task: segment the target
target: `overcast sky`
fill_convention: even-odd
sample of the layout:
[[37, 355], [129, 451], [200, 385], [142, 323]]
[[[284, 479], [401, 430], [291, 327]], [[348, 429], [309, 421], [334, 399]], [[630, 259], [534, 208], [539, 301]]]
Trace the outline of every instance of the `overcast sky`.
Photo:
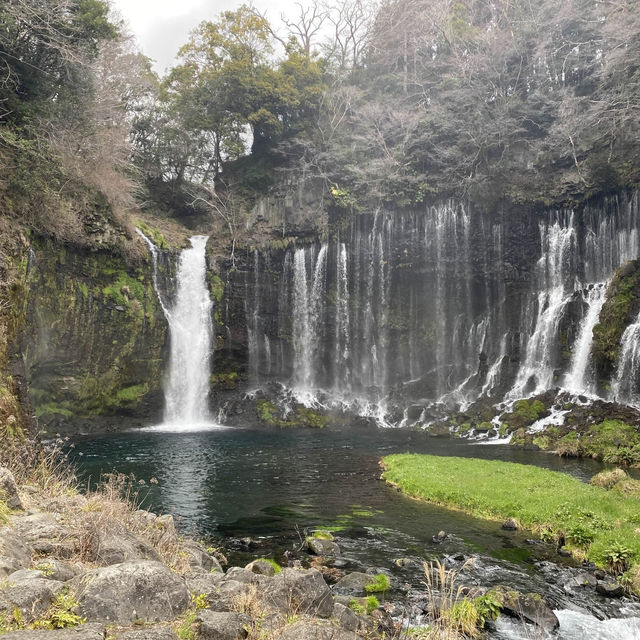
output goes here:
[[[128, 23], [137, 40], [142, 51], [156, 62], [155, 67], [160, 74], [168, 67], [172, 65], [177, 51], [188, 39], [189, 32], [205, 19], [215, 19], [222, 11], [235, 9], [243, 4], [242, 0], [111, 0], [114, 6]], [[294, 0], [255, 0], [253, 4], [262, 12], [267, 9], [267, 17], [274, 23], [278, 22], [281, 12], [294, 10], [295, 4]]]

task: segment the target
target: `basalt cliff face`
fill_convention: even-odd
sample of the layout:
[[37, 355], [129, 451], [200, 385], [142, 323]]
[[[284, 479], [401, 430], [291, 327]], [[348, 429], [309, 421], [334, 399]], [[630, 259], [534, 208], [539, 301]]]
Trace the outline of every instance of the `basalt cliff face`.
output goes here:
[[[357, 213], [336, 209], [310, 217], [314, 205], [299, 194], [282, 211], [286, 198], [266, 199], [255, 209], [251, 224], [269, 231], [255, 247], [241, 246], [233, 261], [212, 257], [225, 252], [220, 246], [210, 246], [208, 279], [213, 305], [214, 348], [210, 398], [213, 411], [225, 409], [230, 422], [247, 419], [243, 393], [282, 384], [297, 405], [334, 407], [394, 425], [423, 423], [431, 418], [430, 406], [466, 406], [479, 399], [512, 399], [558, 387], [634, 404], [638, 401], [634, 330], [640, 305], [635, 258], [639, 255], [640, 210], [636, 191], [622, 191], [590, 200], [574, 208], [545, 210], [504, 204], [488, 209], [469, 202], [450, 201], [410, 210], [385, 210]], [[178, 251], [160, 250], [155, 282], [151, 258], [128, 261], [110, 250], [75, 249], [32, 238], [26, 251], [23, 361], [33, 413], [48, 433], [115, 429], [155, 423], [163, 414], [162, 386], [167, 364], [168, 332], [157, 291], [171, 301]], [[304, 214], [296, 224], [295, 203], [303, 207]]]

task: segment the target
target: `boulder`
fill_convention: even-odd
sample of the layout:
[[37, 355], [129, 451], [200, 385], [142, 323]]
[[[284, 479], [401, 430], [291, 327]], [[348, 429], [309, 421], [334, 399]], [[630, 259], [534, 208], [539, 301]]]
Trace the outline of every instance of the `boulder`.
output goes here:
[[238, 567], [233, 567], [229, 569], [225, 575], [225, 579], [232, 580], [246, 584], [252, 584], [260, 580], [259, 575], [256, 571], [256, 573], [246, 568]]
[[184, 578], [190, 593], [203, 594], [208, 598], [212, 594], [217, 593], [221, 584], [225, 578], [224, 574], [216, 572], [212, 573], [206, 573], [202, 572], [188, 575]]
[[154, 561], [144, 560], [119, 564], [92, 570], [70, 582], [71, 587], [79, 603], [79, 613], [89, 621], [105, 621], [114, 624], [129, 624], [137, 621], [154, 622], [173, 620], [188, 608], [191, 598], [184, 580], [164, 565]]
[[2, 580], [18, 570], [22, 569], [25, 565], [21, 564], [17, 559], [4, 556], [0, 556], [0, 580]]
[[206, 610], [202, 610], [198, 616], [197, 620], [200, 624], [199, 627], [198, 638], [205, 640], [242, 640], [247, 637], [253, 620], [248, 616], [244, 614], [231, 612], [217, 612]]
[[596, 592], [601, 595], [606, 597], [613, 598], [618, 598], [624, 596], [624, 587], [614, 580], [609, 580], [607, 581], [598, 581], [596, 585]]
[[223, 569], [217, 559], [209, 553], [205, 547], [198, 542], [187, 540], [180, 543], [180, 551], [185, 554], [192, 571], [202, 571], [209, 572], [212, 570], [222, 573]]
[[340, 549], [337, 543], [329, 540], [310, 536], [306, 538], [306, 546], [310, 552], [318, 556], [340, 556]]
[[271, 580], [271, 588], [265, 592], [264, 599], [268, 604], [285, 613], [303, 613], [324, 618], [328, 618], [333, 614], [334, 604], [331, 592], [319, 571], [314, 569], [302, 570], [285, 568]]
[[503, 600], [502, 608], [504, 613], [508, 615], [534, 624], [547, 632], [555, 631], [559, 626], [559, 621], [555, 614], [540, 595], [534, 593], [524, 594], [515, 591], [507, 590], [502, 590]]
[[587, 573], [581, 573], [569, 579], [563, 586], [564, 591], [567, 593], [572, 593], [576, 590], [579, 590], [586, 587], [595, 587], [598, 581], [595, 576]]
[[178, 637], [171, 627], [167, 626], [156, 626], [147, 628], [131, 630], [111, 631], [109, 635], [111, 637], [115, 640], [178, 640]]
[[18, 489], [13, 475], [10, 470], [4, 467], [0, 467], [0, 500], [4, 500], [10, 509], [17, 510], [23, 510], [23, 506], [18, 493]]
[[272, 637], [278, 640], [357, 640], [363, 636], [355, 634], [353, 631], [349, 631], [337, 627], [328, 622], [308, 621], [301, 621], [292, 625], [288, 625], [274, 634]]
[[9, 576], [6, 586], [0, 590], [0, 595], [5, 602], [10, 604], [12, 610], [14, 606], [21, 610], [23, 618], [27, 623], [42, 616], [48, 609], [53, 599], [63, 588], [63, 583], [44, 578], [41, 572], [23, 569]]
[[359, 617], [347, 606], [336, 602], [334, 606], [333, 618], [340, 627], [349, 631], [357, 631], [359, 624]]
[[208, 595], [209, 609], [213, 611], [222, 612], [228, 612], [233, 610], [234, 606], [234, 599], [248, 593], [251, 585], [233, 580], [225, 580], [212, 592]]
[[353, 572], [346, 575], [333, 586], [333, 591], [341, 595], [356, 596], [362, 596], [366, 594], [366, 586], [372, 583], [373, 579], [373, 576], [362, 572]]
[[2, 527], [0, 530], [0, 556], [7, 559], [8, 566], [12, 566], [11, 561], [16, 564], [20, 568], [25, 568], [29, 566], [31, 559], [31, 553], [21, 536], [8, 527]]
[[94, 545], [92, 560], [101, 566], [109, 566], [126, 562], [142, 560], [148, 560], [161, 561], [160, 555], [153, 548], [133, 534], [123, 524], [113, 520], [98, 530]]
[[65, 562], [54, 558], [46, 558], [37, 561], [39, 562], [34, 567], [42, 573], [42, 577], [62, 582], [66, 582], [85, 572], [85, 568], [78, 564]]
[[104, 640], [106, 634], [105, 625], [96, 623], [84, 624], [69, 629], [49, 630], [24, 630], [3, 634], [3, 640]]
[[276, 569], [274, 565], [270, 562], [266, 560], [262, 559], [258, 559], [248, 564], [245, 569], [253, 573], [269, 577], [273, 577], [276, 573]]
[[15, 520], [15, 531], [36, 554], [67, 558], [73, 557], [81, 544], [78, 531], [58, 521], [55, 516], [48, 513], [34, 513]]

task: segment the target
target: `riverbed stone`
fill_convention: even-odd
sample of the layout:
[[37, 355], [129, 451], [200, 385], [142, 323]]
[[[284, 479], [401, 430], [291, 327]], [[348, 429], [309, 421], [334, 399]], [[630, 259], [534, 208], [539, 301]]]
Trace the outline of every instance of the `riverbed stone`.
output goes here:
[[372, 583], [373, 579], [372, 575], [360, 572], [353, 572], [346, 575], [333, 586], [334, 593], [352, 596], [361, 596], [366, 594], [366, 586]]
[[618, 598], [624, 596], [624, 587], [614, 580], [610, 580], [606, 581], [598, 581], [596, 585], [596, 592], [601, 595], [610, 598]]
[[81, 615], [89, 621], [103, 621], [118, 624], [128, 624], [136, 621], [151, 622], [173, 620], [188, 608], [191, 598], [184, 580], [164, 565], [154, 561], [145, 561], [127, 562], [89, 571], [84, 575], [71, 581], [71, 587], [78, 601]]
[[310, 536], [306, 538], [306, 544], [309, 551], [318, 556], [329, 556], [331, 557], [340, 555], [340, 549], [337, 543], [333, 542], [333, 541]]
[[248, 636], [248, 632], [252, 623], [252, 619], [247, 615], [241, 613], [231, 612], [216, 612], [208, 610], [203, 610], [199, 614], [196, 620], [199, 624], [198, 638], [204, 640], [242, 640]]
[[22, 630], [5, 634], [2, 635], [3, 640], [104, 640], [106, 634], [106, 630], [104, 624], [94, 623], [86, 623], [70, 629], [46, 630]]
[[7, 504], [10, 509], [17, 510], [23, 510], [23, 506], [20, 498], [18, 494], [18, 489], [13, 475], [10, 470], [5, 467], [0, 467], [0, 500], [3, 500]]
[[264, 599], [267, 603], [283, 612], [290, 613], [314, 615], [323, 618], [328, 618], [333, 614], [334, 604], [331, 592], [320, 572], [314, 569], [305, 570], [285, 568], [273, 578], [270, 588], [265, 594]]
[[54, 558], [44, 558], [38, 560], [35, 568], [41, 572], [43, 577], [48, 579], [55, 580], [62, 582], [66, 582], [87, 571], [81, 564], [67, 562]]
[[503, 588], [502, 590], [503, 598], [502, 608], [504, 613], [515, 618], [522, 619], [535, 625], [548, 632], [555, 631], [559, 626], [559, 621], [555, 614], [540, 595], [534, 593], [524, 594]]
[[512, 518], [509, 518], [503, 522], [502, 527], [503, 530], [511, 531], [515, 531], [519, 529], [518, 524], [516, 520]]

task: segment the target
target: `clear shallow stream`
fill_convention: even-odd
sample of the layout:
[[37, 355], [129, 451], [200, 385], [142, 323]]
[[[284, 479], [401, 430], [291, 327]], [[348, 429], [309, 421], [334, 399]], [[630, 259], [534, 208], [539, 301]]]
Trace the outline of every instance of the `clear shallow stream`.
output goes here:
[[[305, 529], [339, 526], [338, 541], [351, 570], [373, 569], [389, 571], [399, 583], [421, 587], [420, 560], [462, 554], [475, 556], [475, 566], [465, 577], [465, 584], [507, 584], [520, 590], [544, 593], [559, 610], [588, 606], [550, 584], [546, 561], [561, 562], [550, 545], [527, 542], [525, 534], [502, 531], [500, 525], [410, 500], [379, 480], [379, 458], [390, 453], [408, 452], [488, 458], [531, 464], [570, 473], [586, 481], [603, 467], [589, 460], [564, 460], [547, 453], [516, 450], [503, 445], [476, 445], [463, 441], [427, 437], [423, 433], [354, 427], [340, 430], [268, 430], [228, 428], [180, 433], [147, 431], [75, 440], [69, 452], [84, 481], [98, 478], [101, 472], [119, 471], [145, 481], [140, 494], [146, 496], [143, 507], [174, 515], [183, 529], [205, 539], [223, 538], [230, 550], [232, 562], [270, 555], [280, 559], [284, 549], [297, 547]], [[639, 615], [637, 611], [596, 597], [587, 608], [601, 617]], [[640, 638], [640, 625], [631, 620], [632, 634], [591, 636], [597, 638]], [[450, 535], [443, 544], [434, 544], [432, 536], [442, 530]], [[573, 615], [567, 617], [567, 630], [585, 622]], [[408, 568], [400, 569], [394, 564], [397, 558], [409, 559]], [[250, 549], [237, 541], [248, 536], [255, 540]], [[518, 637], [510, 628], [501, 637]]]

